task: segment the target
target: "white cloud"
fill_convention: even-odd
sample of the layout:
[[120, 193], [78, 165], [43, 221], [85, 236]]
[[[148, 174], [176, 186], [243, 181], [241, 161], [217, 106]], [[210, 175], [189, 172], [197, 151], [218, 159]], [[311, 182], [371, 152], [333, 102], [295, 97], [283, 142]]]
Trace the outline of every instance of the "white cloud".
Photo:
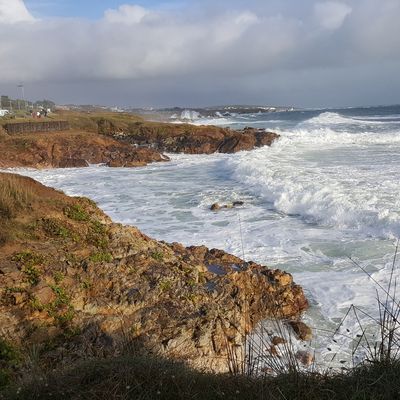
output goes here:
[[107, 22], [114, 23], [137, 24], [141, 22], [149, 13], [149, 11], [142, 7], [137, 5], [121, 5], [117, 10], [113, 9], [110, 9], [104, 12], [104, 17]]
[[24, 0], [0, 0], [0, 23], [12, 24], [13, 23], [29, 21], [33, 21], [34, 19], [27, 9], [23, 1]]
[[25, 6], [23, 0], [0, 0], [0, 24], [12, 24], [18, 22], [33, 21], [34, 19]]
[[315, 16], [319, 24], [324, 28], [330, 30], [335, 30], [341, 27], [347, 16], [352, 12], [352, 8], [346, 4], [338, 2], [332, 1], [326, 1], [328, 2], [319, 3], [315, 4], [314, 9]]

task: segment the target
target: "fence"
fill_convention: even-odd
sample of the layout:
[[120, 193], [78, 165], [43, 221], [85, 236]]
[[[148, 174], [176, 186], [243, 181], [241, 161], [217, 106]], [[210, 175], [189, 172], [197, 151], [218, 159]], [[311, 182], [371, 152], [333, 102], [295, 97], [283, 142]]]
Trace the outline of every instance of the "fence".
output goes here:
[[9, 135], [18, 134], [34, 132], [49, 132], [69, 130], [70, 126], [68, 121], [48, 121], [44, 122], [31, 122], [9, 123], [5, 124], [3, 127]]

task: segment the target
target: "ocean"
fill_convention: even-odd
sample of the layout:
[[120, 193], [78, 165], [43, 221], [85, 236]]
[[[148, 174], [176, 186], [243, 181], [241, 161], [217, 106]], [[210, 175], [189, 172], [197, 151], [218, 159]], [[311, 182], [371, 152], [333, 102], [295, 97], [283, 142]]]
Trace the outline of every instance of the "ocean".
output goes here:
[[[279, 133], [282, 137], [271, 146], [234, 154], [192, 155], [170, 154], [172, 161], [133, 169], [115, 169], [99, 166], [80, 169], [22, 170], [18, 172], [32, 177], [47, 185], [60, 189], [71, 195], [82, 195], [92, 198], [114, 221], [136, 226], [148, 235], [160, 240], [219, 248], [249, 260], [290, 272], [296, 282], [303, 287], [310, 302], [310, 309], [304, 314], [304, 321], [314, 329], [314, 339], [305, 347], [315, 354], [317, 364], [324, 368], [348, 367], [365, 357], [365, 343], [357, 344], [364, 329], [372, 344], [377, 338], [376, 319], [379, 315], [377, 295], [385, 300], [384, 289], [390, 280], [397, 239], [400, 235], [400, 106], [314, 110], [222, 116], [214, 118], [202, 118], [196, 114], [195, 124], [215, 124], [239, 129], [248, 126], [262, 128]], [[212, 203], [229, 203], [238, 200], [245, 202], [241, 207], [213, 212], [209, 209]], [[392, 279], [400, 278], [398, 265]], [[305, 345], [296, 343], [299, 348]]]

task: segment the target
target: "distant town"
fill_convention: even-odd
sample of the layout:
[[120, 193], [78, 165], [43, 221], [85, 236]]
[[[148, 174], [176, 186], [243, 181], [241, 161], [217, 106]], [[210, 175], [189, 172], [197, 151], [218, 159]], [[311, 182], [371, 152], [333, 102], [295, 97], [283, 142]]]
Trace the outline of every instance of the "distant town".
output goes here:
[[77, 105], [73, 104], [59, 105], [52, 100], [42, 99], [44, 100], [31, 101], [23, 99], [14, 99], [6, 95], [2, 95], [0, 102], [0, 117], [12, 118], [15, 117], [44, 117], [57, 110], [63, 110], [91, 112], [105, 111], [130, 113], [147, 116], [149, 118], [157, 120], [194, 120], [198, 118], [222, 117], [237, 114], [246, 114], [272, 112], [286, 112], [296, 110], [292, 107], [264, 105], [229, 105], [205, 107], [180, 107], [160, 108], [146, 107], [140, 108], [125, 106], [127, 107], [118, 107], [98, 105]]

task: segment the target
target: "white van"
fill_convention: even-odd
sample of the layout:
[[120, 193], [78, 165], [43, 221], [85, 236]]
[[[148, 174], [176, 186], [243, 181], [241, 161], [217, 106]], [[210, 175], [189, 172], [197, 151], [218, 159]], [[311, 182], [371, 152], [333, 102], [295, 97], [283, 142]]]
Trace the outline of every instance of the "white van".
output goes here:
[[9, 114], [9, 110], [1, 109], [0, 110], [0, 117], [4, 117], [5, 115]]

